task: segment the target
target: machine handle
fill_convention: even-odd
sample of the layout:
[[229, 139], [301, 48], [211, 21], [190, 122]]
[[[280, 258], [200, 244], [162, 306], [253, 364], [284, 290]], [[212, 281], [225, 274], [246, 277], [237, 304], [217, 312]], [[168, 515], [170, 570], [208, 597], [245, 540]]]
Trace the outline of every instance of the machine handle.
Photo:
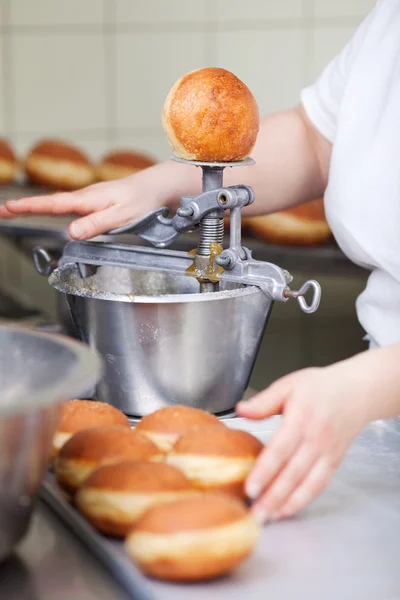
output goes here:
[[35, 267], [38, 273], [43, 276], [47, 277], [57, 268], [58, 264], [58, 260], [53, 258], [44, 248], [40, 247], [35, 247], [33, 250], [33, 259]]
[[[309, 314], [316, 312], [320, 304], [321, 296], [321, 289], [320, 285], [317, 281], [313, 280], [308, 280], [303, 284], [299, 290], [285, 290], [283, 293], [284, 297], [289, 298], [296, 298], [302, 311]], [[310, 304], [308, 304], [304, 297], [311, 288], [314, 291], [313, 295], [312, 300]]]

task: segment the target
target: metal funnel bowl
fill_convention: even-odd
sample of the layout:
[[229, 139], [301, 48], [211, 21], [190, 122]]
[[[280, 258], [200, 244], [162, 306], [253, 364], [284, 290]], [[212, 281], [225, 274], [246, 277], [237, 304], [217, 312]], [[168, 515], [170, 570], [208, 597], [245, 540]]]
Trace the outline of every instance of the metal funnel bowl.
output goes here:
[[100, 373], [100, 359], [84, 345], [65, 337], [46, 334], [20, 328], [1, 326], [0, 331], [0, 380], [1, 384], [0, 407], [0, 562], [8, 556], [27, 530], [35, 498], [41, 483], [42, 477], [49, 465], [52, 442], [58, 420], [60, 402], [80, 395], [90, 386], [94, 385]]
[[142, 416], [168, 404], [185, 404], [217, 413], [231, 410], [242, 397], [248, 384], [263, 334], [273, 304], [258, 288], [234, 286], [216, 293], [200, 294], [198, 281], [191, 277], [108, 266], [99, 267], [89, 277], [82, 277], [77, 264], [63, 264], [50, 275], [49, 282], [54, 288], [66, 294], [78, 335], [103, 356], [105, 364], [105, 375], [96, 390], [97, 397], [119, 408], [130, 416]]

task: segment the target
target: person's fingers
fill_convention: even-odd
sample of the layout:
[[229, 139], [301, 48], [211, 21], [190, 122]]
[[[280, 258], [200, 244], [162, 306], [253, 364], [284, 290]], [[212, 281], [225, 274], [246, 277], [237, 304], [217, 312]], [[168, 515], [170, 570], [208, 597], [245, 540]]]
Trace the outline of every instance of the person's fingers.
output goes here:
[[285, 518], [292, 516], [307, 505], [319, 495], [331, 481], [335, 468], [327, 457], [322, 457], [315, 463], [307, 476], [299, 486], [292, 493], [284, 504], [279, 512], [279, 518]]
[[76, 192], [64, 192], [41, 196], [30, 197], [17, 200], [8, 201], [5, 206], [7, 210], [16, 215], [42, 214], [55, 215], [75, 214], [86, 215], [94, 211], [105, 209], [112, 204], [107, 195], [103, 193], [98, 193], [90, 187]]
[[256, 500], [260, 495], [263, 489], [267, 488], [281, 471], [296, 451], [301, 442], [302, 434], [301, 427], [297, 426], [295, 420], [284, 422], [273, 436], [259, 456], [253, 469], [247, 479], [245, 486], [245, 490], [248, 497], [252, 500]]
[[92, 213], [77, 220], [70, 224], [69, 229], [70, 236], [74, 239], [80, 240], [92, 238], [107, 232], [111, 230], [125, 225], [131, 220], [130, 216], [125, 216], [126, 211], [125, 211], [115, 205], [102, 210]]
[[258, 520], [264, 521], [275, 516], [282, 508], [287, 500], [294, 491], [299, 486], [309, 473], [317, 459], [317, 449], [314, 445], [303, 442], [298, 449], [293, 457], [277, 476], [270, 486], [268, 487], [253, 506], [252, 509]]
[[286, 398], [290, 393], [293, 387], [291, 377], [285, 377], [270, 385], [267, 389], [261, 392], [248, 400], [239, 402], [236, 406], [237, 415], [247, 418], [254, 419], [263, 419], [278, 414], [282, 411], [283, 405]]
[[5, 205], [1, 205], [0, 208], [0, 219], [12, 219], [16, 218], [17, 215], [11, 212], [7, 209]]
[[16, 215], [43, 214], [55, 215], [60, 214], [66, 214], [74, 212], [74, 210], [76, 204], [74, 194], [70, 193], [58, 193], [49, 195], [24, 198], [19, 200], [11, 200], [6, 203], [6, 207], [8, 210]]

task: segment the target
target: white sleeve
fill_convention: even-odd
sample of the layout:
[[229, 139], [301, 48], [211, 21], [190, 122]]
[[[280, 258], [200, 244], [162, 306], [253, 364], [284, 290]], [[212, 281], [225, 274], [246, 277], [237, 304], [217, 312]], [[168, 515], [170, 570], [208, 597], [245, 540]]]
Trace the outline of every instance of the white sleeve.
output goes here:
[[373, 10], [360, 25], [353, 37], [340, 53], [330, 62], [313, 85], [301, 90], [301, 103], [309, 119], [321, 134], [329, 141], [333, 143], [335, 139], [337, 118], [350, 71], [368, 30], [380, 6], [386, 0], [379, 0]]

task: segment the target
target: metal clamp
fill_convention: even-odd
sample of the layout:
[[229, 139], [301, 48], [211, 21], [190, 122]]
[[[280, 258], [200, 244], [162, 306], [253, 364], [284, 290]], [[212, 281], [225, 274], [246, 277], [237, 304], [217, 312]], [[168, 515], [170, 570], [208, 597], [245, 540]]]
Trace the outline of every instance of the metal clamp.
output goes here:
[[37, 271], [40, 275], [48, 277], [54, 270], [58, 266], [58, 261], [52, 257], [44, 248], [38, 247], [33, 248], [33, 257], [34, 265]]
[[[319, 308], [321, 297], [321, 289], [320, 285], [317, 281], [313, 280], [308, 280], [301, 286], [299, 290], [285, 290], [283, 294], [285, 298], [296, 298], [303, 312], [308, 313], [314, 313]], [[307, 303], [304, 297], [311, 288], [314, 291], [313, 296], [310, 304]]]

